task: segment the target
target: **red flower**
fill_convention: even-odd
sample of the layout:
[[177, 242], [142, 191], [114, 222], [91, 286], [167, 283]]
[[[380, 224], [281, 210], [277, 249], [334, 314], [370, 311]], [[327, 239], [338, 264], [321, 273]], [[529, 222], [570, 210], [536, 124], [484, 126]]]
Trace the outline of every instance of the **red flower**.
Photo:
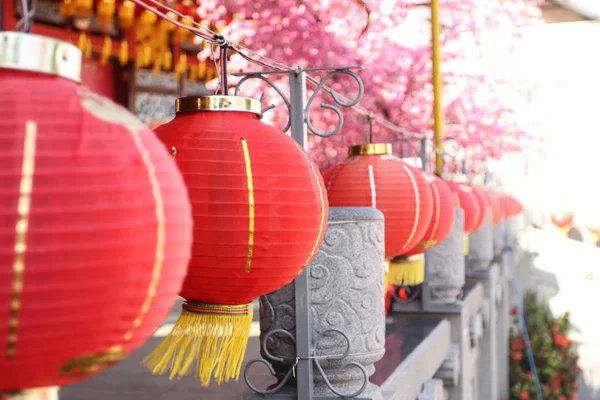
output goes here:
[[567, 348], [569, 345], [569, 340], [563, 335], [559, 332], [555, 331], [554, 333], [553, 331], [553, 338], [555, 345], [556, 345], [563, 348]]
[[520, 352], [513, 352], [512, 355], [513, 360], [518, 361], [520, 361], [523, 357], [522, 353]]
[[524, 391], [522, 391], [519, 396], [519, 397], [521, 400], [525, 400], [529, 399], [529, 393]]
[[572, 393], [571, 391], [570, 398], [572, 400], [577, 400], [578, 396], [578, 393], [574, 391]]
[[525, 349], [525, 345], [523, 341], [519, 338], [516, 338], [512, 344], [511, 346], [511, 350], [516, 351], [521, 351]]
[[527, 373], [526, 371], [524, 375], [529, 378], [533, 377], [533, 375], [532, 371], [528, 371]]
[[511, 315], [514, 316], [518, 316], [519, 312], [518, 314], [518, 309], [515, 307], [513, 307], [510, 312]]
[[551, 384], [553, 389], [560, 389], [561, 385], [561, 381], [560, 378], [557, 377], [552, 379]]
[[564, 396], [562, 395], [557, 399], [560, 400], [566, 400], [568, 399]]

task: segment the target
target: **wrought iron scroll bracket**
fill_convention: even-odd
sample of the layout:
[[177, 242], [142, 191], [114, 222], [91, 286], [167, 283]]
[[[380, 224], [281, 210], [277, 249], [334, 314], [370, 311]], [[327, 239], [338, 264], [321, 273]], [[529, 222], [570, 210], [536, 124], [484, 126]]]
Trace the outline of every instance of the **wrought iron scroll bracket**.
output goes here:
[[[270, 331], [264, 336], [261, 344], [261, 348], [267, 359], [274, 362], [291, 365], [288, 371], [280, 378], [276, 384], [269, 388], [265, 389], [259, 389], [252, 383], [249, 376], [249, 372], [253, 365], [260, 363], [266, 366], [272, 375], [277, 378], [277, 374], [270, 362], [264, 359], [255, 359], [248, 362], [244, 370], [244, 379], [247, 385], [251, 390], [259, 395], [264, 396], [275, 394], [279, 392], [296, 373], [296, 367], [300, 359], [299, 357], [291, 358], [278, 357], [270, 353], [267, 344], [271, 338], [277, 334], [285, 336], [295, 345], [295, 337], [288, 331], [278, 328]], [[335, 333], [341, 335], [345, 342], [345, 351], [341, 354], [327, 355], [310, 357], [314, 365], [322, 377], [325, 384], [333, 394], [341, 398], [351, 398], [356, 397], [363, 393], [368, 383], [368, 373], [365, 367], [361, 364], [355, 361], [348, 362], [339, 367], [339, 370], [353, 367], [359, 369], [362, 375], [362, 384], [360, 388], [352, 393], [342, 393], [331, 383], [319, 360], [337, 361], [344, 360], [349, 356], [350, 346], [350, 340], [346, 334], [340, 330], [336, 329], [330, 329], [323, 332], [316, 338], [315, 347], [317, 347], [321, 339], [327, 334]]]
[[[322, 80], [318, 81], [308, 78], [316, 86], [306, 104], [304, 111], [304, 121], [308, 130], [315, 135], [322, 137], [330, 137], [340, 132], [344, 122], [344, 118], [340, 107], [352, 107], [358, 104], [364, 93], [364, 84], [354, 69], [363, 69], [359, 66], [352, 66], [350, 67], [324, 68], [305, 69], [297, 68], [292, 71], [269, 71], [236, 73], [231, 75], [244, 77], [237, 84], [235, 88], [235, 95], [239, 95], [240, 89], [243, 84], [249, 80], [256, 79], [263, 81], [274, 90], [283, 101], [288, 111], [288, 119], [283, 131], [286, 132], [291, 128], [291, 101], [281, 89], [267, 76], [274, 74], [297, 74], [301, 72], [318, 71], [331, 71]], [[329, 104], [322, 101], [319, 107], [333, 111], [337, 116], [338, 120], [335, 127], [329, 131], [323, 132], [314, 127], [311, 121], [310, 114], [311, 106], [321, 90], [326, 91], [333, 99], [336, 105]], [[326, 86], [326, 83], [335, 77], [341, 75], [345, 75], [353, 78], [358, 87], [358, 92], [354, 98], [348, 99], [344, 99]], [[263, 114], [276, 106], [272, 104], [262, 108]], [[265, 96], [263, 92], [260, 99], [262, 104]]]

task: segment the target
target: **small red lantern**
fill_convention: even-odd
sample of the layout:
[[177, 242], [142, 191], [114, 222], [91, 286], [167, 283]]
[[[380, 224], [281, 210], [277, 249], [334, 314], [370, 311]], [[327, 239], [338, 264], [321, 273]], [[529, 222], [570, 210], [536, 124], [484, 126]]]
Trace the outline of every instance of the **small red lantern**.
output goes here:
[[323, 240], [327, 221], [328, 205], [322, 179], [317, 167], [309, 158], [304, 149], [281, 131], [260, 122], [260, 103], [256, 100], [232, 96], [208, 96], [177, 99], [176, 116], [172, 121], [157, 128], [156, 133], [168, 149], [174, 149], [175, 159], [188, 188], [195, 226], [191, 262], [180, 295], [186, 299], [182, 313], [173, 330], [158, 348], [144, 360], [154, 373], [163, 374], [169, 369], [171, 378], [184, 375], [195, 366], [202, 385], [208, 385], [212, 374], [218, 383], [238, 378], [252, 321], [253, 299], [284, 286], [296, 277], [308, 266]]
[[490, 205], [489, 199], [487, 195], [483, 189], [472, 187], [473, 193], [476, 199], [479, 206], [480, 213], [479, 214], [479, 218], [473, 231], [474, 233], [481, 228], [484, 224], [488, 214], [488, 208]]
[[459, 200], [459, 206], [463, 209], [465, 217], [464, 224], [464, 254], [467, 255], [469, 250], [468, 245], [468, 237], [477, 227], [477, 223], [479, 222], [480, 214], [480, 208], [479, 203], [471, 187], [463, 183], [449, 183], [450, 188], [457, 196]]
[[0, 196], [0, 304], [0, 392], [19, 392], [29, 388], [54, 387], [80, 380], [118, 362], [144, 343], [168, 313], [182, 284], [190, 257], [192, 226], [189, 201], [182, 178], [170, 156], [152, 132], [126, 110], [78, 84], [81, 67], [81, 52], [72, 45], [41, 36], [3, 31], [0, 35], [0, 144], [0, 175], [3, 181]]
[[[433, 247], [438, 244], [450, 234], [455, 220], [455, 213], [456, 201], [453, 193], [446, 182], [436, 176], [428, 175], [424, 175], [430, 184], [433, 202], [433, 214], [425, 235], [415, 247], [406, 253], [406, 256], [422, 255], [424, 251]], [[392, 262], [390, 266], [390, 282], [398, 284], [404, 283], [395, 276], [398, 269], [397, 264]], [[424, 279], [424, 274], [417, 283], [406, 283], [412, 285], [422, 283]]]
[[500, 200], [498, 193], [492, 192], [487, 191], [486, 193], [490, 204], [492, 209], [492, 221], [493, 225], [497, 224], [505, 219], [503, 206]]
[[[400, 159], [392, 155], [391, 144], [368, 144], [353, 146], [349, 150], [349, 158], [340, 164], [329, 169], [323, 174], [328, 193], [330, 206], [345, 207], [371, 207], [379, 209], [385, 216], [385, 251], [388, 259], [405, 255], [422, 241], [433, 215], [433, 200], [430, 186], [421, 171], [408, 165]], [[390, 273], [390, 283], [417, 284], [423, 282], [424, 270], [423, 254], [414, 256], [397, 258], [390, 264], [390, 269], [399, 268], [398, 272]]]

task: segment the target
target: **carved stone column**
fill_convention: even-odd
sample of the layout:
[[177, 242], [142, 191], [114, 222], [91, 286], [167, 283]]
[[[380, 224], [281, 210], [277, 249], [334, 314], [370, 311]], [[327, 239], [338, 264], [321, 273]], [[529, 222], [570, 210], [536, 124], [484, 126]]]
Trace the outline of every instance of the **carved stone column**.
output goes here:
[[467, 256], [467, 266], [469, 270], [481, 270], [489, 268], [494, 256], [494, 234], [492, 222], [492, 212], [491, 207], [488, 207], [488, 213], [485, 221], [481, 228], [474, 232], [469, 237], [469, 252]]
[[456, 208], [456, 216], [454, 225], [451, 234], [439, 244], [431, 249], [425, 251], [425, 281], [431, 289], [431, 296], [433, 300], [449, 301], [454, 302], [460, 294], [465, 283], [464, 229], [464, 211], [460, 208]]
[[[365, 381], [363, 371], [355, 365], [339, 368], [350, 362], [360, 363], [370, 377], [375, 371], [373, 364], [383, 357], [385, 342], [384, 289], [384, 221], [382, 213], [373, 208], [330, 208], [327, 229], [323, 243], [310, 266], [311, 314], [313, 353], [323, 370], [325, 378], [314, 363], [314, 396], [335, 396], [328, 386], [325, 377], [337, 392], [349, 395], [359, 390]], [[263, 357], [271, 362], [280, 380], [294, 364], [295, 354], [295, 345], [292, 339], [296, 334], [295, 324], [296, 318], [294, 282], [260, 299], [261, 342], [269, 335], [266, 345], [269, 354], [262, 352]], [[381, 390], [369, 382], [366, 389], [359, 397], [364, 398], [381, 399]], [[327, 359], [327, 355], [340, 355], [348, 352], [347, 358], [335, 360]], [[284, 330], [290, 334], [268, 334], [275, 329]], [[295, 384], [291, 379], [287, 386], [288, 392], [294, 390]], [[281, 358], [275, 361], [270, 355]], [[343, 335], [348, 338], [349, 345]]]

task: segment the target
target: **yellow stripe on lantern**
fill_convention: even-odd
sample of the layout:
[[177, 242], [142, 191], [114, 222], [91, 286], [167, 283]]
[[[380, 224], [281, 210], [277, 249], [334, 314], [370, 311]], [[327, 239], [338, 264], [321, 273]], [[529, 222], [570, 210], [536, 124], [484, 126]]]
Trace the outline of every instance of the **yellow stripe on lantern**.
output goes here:
[[147, 170], [150, 183], [155, 204], [155, 212], [157, 224], [157, 241], [155, 253], [155, 259], [153, 268], [151, 281], [149, 285], [146, 297], [139, 313], [135, 319], [131, 328], [124, 335], [124, 340], [131, 340], [134, 332], [141, 324], [150, 307], [152, 301], [156, 294], [164, 263], [165, 239], [165, 221], [164, 204], [160, 187], [155, 168], [148, 152], [142, 142], [137, 129], [133, 127], [127, 127], [130, 133], [137, 149], [140, 153], [144, 164]]
[[[319, 186], [319, 192], [321, 209], [320, 226], [318, 235], [316, 241], [310, 254], [305, 263], [304, 267], [298, 271], [298, 276], [301, 272], [307, 266], [318, 249], [321, 238], [324, 232], [325, 224], [325, 205], [323, 192], [323, 188]], [[311, 162], [307, 154], [304, 150], [299, 144], [295, 143], [299, 150], [311, 167], [311, 169], [316, 180], [319, 183], [320, 175], [316, 169], [314, 163]]]
[[418, 187], [415, 179], [412, 173], [405, 163], [403, 163], [403, 167], [409, 176], [415, 193], [416, 205], [415, 218], [411, 234], [406, 242], [403, 246], [403, 250], [411, 242], [415, 235], [419, 220], [420, 214], [420, 199]]
[[15, 356], [15, 350], [17, 339], [17, 329], [19, 322], [19, 313], [21, 306], [21, 297], [24, 283], [25, 255], [27, 247], [27, 236], [31, 204], [31, 197], [33, 186], [33, 180], [35, 168], [36, 139], [37, 135], [37, 124], [33, 121], [27, 121], [25, 127], [25, 132], [23, 156], [17, 213], [18, 218], [15, 228], [16, 237], [15, 235], [13, 270], [12, 293], [10, 306], [9, 331], [7, 342], [7, 355], [10, 359]]
[[371, 198], [372, 208], [376, 208], [376, 190], [374, 176], [373, 167], [374, 166], [370, 165], [368, 166], [369, 178], [370, 188], [371, 194]]
[[250, 157], [246, 139], [241, 136], [241, 140], [244, 156], [246, 173], [247, 177], [248, 195], [249, 217], [248, 250], [245, 270], [248, 274], [251, 268], [253, 253], [254, 242], [255, 222], [255, 205], [253, 180]]

